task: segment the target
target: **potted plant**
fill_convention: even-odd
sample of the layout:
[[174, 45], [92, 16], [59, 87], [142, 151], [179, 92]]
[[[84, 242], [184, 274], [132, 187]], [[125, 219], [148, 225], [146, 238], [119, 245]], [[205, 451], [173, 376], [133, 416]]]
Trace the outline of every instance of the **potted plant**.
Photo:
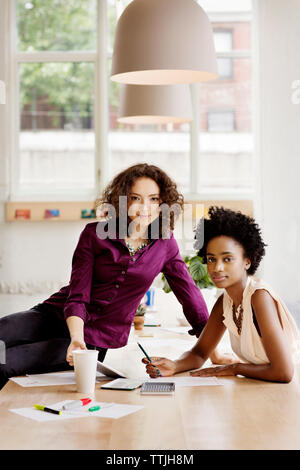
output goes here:
[[[203, 259], [197, 255], [183, 257], [183, 259], [187, 266], [189, 272], [197, 287], [200, 289], [209, 310], [211, 309], [216, 299], [216, 289], [209, 277], [206, 264], [203, 263]], [[171, 292], [172, 290], [167, 280], [162, 273], [162, 280], [163, 284], [162, 289], [167, 293]], [[184, 318], [177, 319], [182, 321], [179, 322], [183, 324]]]
[[135, 314], [134, 321], [134, 328], [137, 330], [142, 330], [144, 325], [144, 318], [146, 311], [146, 305], [144, 304], [140, 304], [137, 309]]

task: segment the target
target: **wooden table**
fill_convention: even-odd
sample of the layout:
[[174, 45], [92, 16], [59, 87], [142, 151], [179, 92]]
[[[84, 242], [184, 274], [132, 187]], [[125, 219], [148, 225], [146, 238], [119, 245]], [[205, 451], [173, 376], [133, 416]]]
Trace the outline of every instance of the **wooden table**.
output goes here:
[[[96, 385], [95, 399], [99, 401], [112, 401], [120, 403], [142, 405], [143, 409], [125, 417], [116, 420], [104, 418], [90, 418], [65, 420], [60, 423], [54, 422], [38, 423], [10, 412], [9, 409], [30, 406], [36, 403], [50, 404], [66, 399], [75, 399], [83, 396], [76, 393], [74, 385], [27, 388], [22, 388], [10, 380], [0, 393], [0, 449], [61, 449], [150, 450], [243, 449], [300, 449], [300, 390], [298, 378], [300, 370], [297, 369], [294, 380], [289, 384], [277, 384], [236, 377], [221, 378], [227, 382], [224, 386], [191, 387], [177, 388], [174, 396], [141, 396], [139, 389], [132, 391], [113, 391], [100, 389], [100, 384]], [[142, 355], [135, 341], [131, 341], [125, 348], [109, 351], [106, 362], [133, 377], [145, 375], [144, 368], [141, 362]], [[178, 357], [178, 352], [169, 347], [163, 352], [168, 357]], [[183, 338], [177, 335], [161, 332], [159, 338]], [[146, 351], [152, 355], [156, 355], [158, 351]]]

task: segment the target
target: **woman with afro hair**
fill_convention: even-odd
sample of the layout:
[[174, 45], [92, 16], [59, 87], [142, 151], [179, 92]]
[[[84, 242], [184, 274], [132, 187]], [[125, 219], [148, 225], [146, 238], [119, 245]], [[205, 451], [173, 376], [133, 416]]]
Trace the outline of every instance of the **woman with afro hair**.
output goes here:
[[[194, 246], [207, 265], [209, 276], [217, 288], [225, 290], [216, 302], [207, 324], [194, 347], [174, 362], [165, 358], [152, 358], [152, 364], [145, 359], [147, 373], [152, 377], [156, 377], [159, 373], [163, 376], [169, 376], [184, 371], [198, 369], [190, 375], [203, 377], [216, 376], [233, 376], [240, 375], [251, 378], [268, 381], [286, 383], [292, 380], [294, 372], [294, 364], [299, 362], [300, 342], [300, 335], [293, 318], [283, 302], [268, 284], [254, 276], [265, 253], [265, 245], [262, 239], [260, 229], [253, 219], [241, 213], [219, 207], [209, 207], [209, 218], [201, 219], [196, 231]], [[229, 333], [231, 346], [236, 356], [236, 362], [215, 367], [201, 368], [221, 339], [227, 327]]]

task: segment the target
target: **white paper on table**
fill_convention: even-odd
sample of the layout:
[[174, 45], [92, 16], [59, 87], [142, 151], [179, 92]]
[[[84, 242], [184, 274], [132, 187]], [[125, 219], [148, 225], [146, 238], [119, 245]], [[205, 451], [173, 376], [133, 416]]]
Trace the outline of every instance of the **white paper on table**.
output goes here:
[[188, 331], [191, 330], [192, 327], [184, 326], [180, 326], [178, 327], [170, 327], [162, 328], [162, 330], [167, 331], [174, 333], [185, 334], [185, 335], [188, 334]]
[[101, 410], [94, 412], [93, 413], [97, 416], [104, 418], [107, 418], [118, 419], [122, 417], [137, 411], [145, 407], [144, 406], [136, 405], [121, 404], [115, 403], [114, 406], [106, 409], [103, 409], [101, 414]]
[[145, 317], [144, 326], [151, 325], [157, 326], [161, 326], [162, 321], [158, 319], [152, 314], [146, 313], [144, 319]]
[[51, 405], [46, 405], [50, 408], [63, 411], [61, 415], [54, 414], [40, 410], [35, 409], [34, 407], [30, 407], [15, 409], [9, 409], [13, 412], [20, 415], [34, 420], [40, 422], [52, 421], [56, 421], [68, 419], [73, 418], [79, 418], [93, 416], [95, 415], [95, 412], [89, 412], [88, 409], [92, 406], [100, 405], [105, 406], [113, 406], [115, 403], [91, 402], [87, 407], [69, 410], [62, 410], [63, 405], [69, 402], [69, 400], [65, 400]]
[[224, 385], [227, 383], [220, 380], [216, 377], [197, 377], [185, 376], [179, 377], [169, 376], [171, 377], [166, 377], [150, 378], [145, 381], [150, 382], [174, 382], [176, 387], [190, 386], [219, 386]]
[[143, 347], [145, 344], [145, 348], [149, 356], [151, 356], [151, 350], [148, 349], [152, 348], [173, 347], [177, 349], [189, 350], [194, 343], [195, 342], [176, 338], [177, 339], [156, 339], [150, 340], [144, 339], [139, 343], [141, 343]]
[[[55, 372], [51, 373], [27, 375], [26, 377], [11, 377], [10, 379], [19, 385], [23, 387], [51, 386], [60, 385], [65, 385], [76, 384], [75, 376], [74, 371], [66, 371], [64, 372]], [[108, 377], [98, 371], [96, 374], [96, 382], [108, 379]]]
[[[117, 419], [137, 411], [143, 408], [143, 406], [139, 406], [115, 403], [99, 402], [94, 401], [88, 404], [88, 406], [78, 409], [66, 410], [62, 410], [62, 406], [70, 400], [66, 400], [50, 405], [46, 405], [50, 408], [63, 411], [61, 415], [56, 415], [45, 411], [37, 410], [33, 407], [10, 409], [10, 411], [33, 420], [40, 422], [55, 421], [59, 421], [67, 419], [82, 418], [93, 417]], [[93, 406], [97, 406], [98, 405], [102, 406], [103, 408], [97, 411], [90, 412], [88, 409]]]

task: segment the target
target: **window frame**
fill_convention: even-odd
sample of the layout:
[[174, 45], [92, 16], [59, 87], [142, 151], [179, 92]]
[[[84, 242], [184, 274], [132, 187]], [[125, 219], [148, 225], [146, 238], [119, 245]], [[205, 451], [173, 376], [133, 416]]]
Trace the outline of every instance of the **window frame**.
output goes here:
[[[199, 94], [199, 84], [195, 83], [190, 85], [191, 89], [193, 112], [193, 120], [191, 124], [191, 148], [190, 150], [191, 192], [184, 195], [186, 199], [193, 200], [254, 200], [256, 186], [256, 182], [253, 177], [253, 186], [251, 190], [238, 190], [230, 189], [226, 190], [202, 191], [199, 185], [199, 180], [198, 176], [201, 172], [201, 139], [200, 118], [200, 111], [197, 105], [200, 101]], [[206, 11], [211, 24], [237, 21], [244, 22], [250, 22], [252, 34], [251, 46], [251, 50], [245, 50], [233, 49], [232, 51], [216, 52], [216, 58], [229, 58], [233, 59], [244, 58], [248, 58], [252, 60], [252, 80], [253, 97], [255, 94], [255, 70], [253, 62], [253, 49], [256, 45], [254, 39], [254, 14], [255, 3], [250, 13], [244, 12], [226, 13], [228, 12], [214, 12]], [[255, 174], [257, 163], [253, 154], [253, 174]], [[255, 113], [254, 98], [253, 101], [253, 114]], [[255, 135], [253, 130], [253, 137], [255, 142]], [[218, 30], [224, 29], [220, 27]], [[254, 115], [252, 119], [254, 122]]]
[[[108, 50], [108, 16], [107, 12], [108, 0], [97, 0], [98, 12], [97, 51], [60, 51], [22, 52], [17, 50], [16, 1], [4, 0], [8, 13], [8, 54], [7, 61], [10, 65], [6, 74], [10, 92], [10, 106], [7, 106], [7, 117], [5, 127], [6, 131], [5, 135], [9, 136], [7, 145], [9, 164], [9, 183], [8, 187], [9, 199], [13, 201], [38, 200], [59, 201], [84, 200], [93, 199], [99, 195], [111, 177], [108, 144], [109, 123], [108, 80], [108, 59], [111, 55]], [[76, 61], [93, 62], [95, 67], [95, 105], [94, 109], [95, 135], [95, 190], [78, 194], [57, 192], [51, 194], [41, 193], [26, 193], [20, 190], [19, 137], [19, 87], [18, 64], [26, 62], [46, 62], [53, 62]], [[190, 191], [183, 195], [188, 200], [203, 200], [208, 199], [231, 200], [246, 200], [253, 199], [255, 187], [251, 190], [227, 190], [208, 192], [203, 192], [199, 186], [199, 177], [201, 170], [201, 135], [199, 121], [199, 84], [190, 84], [194, 114], [194, 119], [190, 125]], [[253, 27], [253, 9], [251, 13], [235, 14], [234, 19], [232, 14], [213, 13], [207, 12], [209, 18], [212, 23], [223, 21], [249, 21]], [[252, 50], [233, 50], [229, 52], [217, 52], [217, 58], [252, 58]]]
[[[94, 199], [108, 180], [107, 143], [108, 116], [106, 111], [107, 95], [107, 68], [101, 51], [106, 50], [106, 33], [107, 27], [106, 14], [106, 0], [97, 0], [97, 51], [51, 51], [23, 52], [17, 50], [17, 35], [16, 0], [7, 3], [9, 15], [10, 35], [9, 47], [10, 63], [10, 86], [11, 90], [10, 125], [9, 133], [5, 134], [10, 136], [9, 142], [10, 166], [10, 181], [9, 190], [10, 200], [24, 201], [29, 199], [33, 201], [52, 200], [85, 200]], [[87, 191], [73, 192], [60, 190], [55, 192], [48, 193], [20, 190], [20, 150], [19, 146], [20, 128], [19, 124], [20, 118], [19, 75], [19, 63], [60, 63], [62, 62], [88, 62], [94, 64], [94, 94], [95, 98], [94, 111], [95, 164], [94, 187]]]

